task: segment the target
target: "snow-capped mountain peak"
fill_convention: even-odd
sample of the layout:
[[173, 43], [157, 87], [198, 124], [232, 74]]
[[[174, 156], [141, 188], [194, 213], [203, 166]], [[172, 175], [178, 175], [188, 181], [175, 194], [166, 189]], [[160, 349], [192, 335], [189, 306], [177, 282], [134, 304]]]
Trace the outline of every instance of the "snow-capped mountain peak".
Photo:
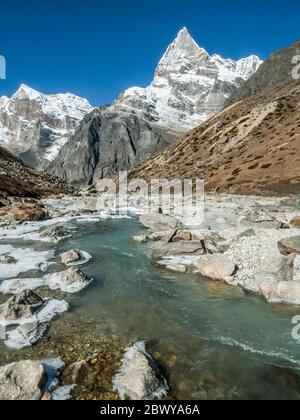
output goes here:
[[146, 88], [131, 88], [124, 92], [114, 104], [119, 108], [131, 109], [160, 126], [162, 125], [170, 134], [181, 134], [193, 128], [214, 114], [221, 110], [227, 99], [240, 87], [242, 83], [255, 73], [262, 62], [258, 57], [252, 56], [235, 61], [231, 59], [225, 59], [217, 54], [210, 56], [206, 50], [198, 45], [185, 27], [177, 35], [175, 39], [169, 46], [163, 55], [156, 69], [153, 82]]
[[16, 92], [12, 97], [12, 99], [22, 99], [27, 98], [30, 100], [34, 100], [42, 98], [43, 94], [25, 84], [21, 84], [17, 91]]
[[29, 163], [39, 166], [54, 159], [62, 146], [74, 133], [76, 129], [86, 114], [92, 111], [93, 108], [87, 100], [70, 93], [51, 95], [44, 94], [32, 88], [23, 83], [11, 98], [5, 97], [0, 97], [0, 144]]

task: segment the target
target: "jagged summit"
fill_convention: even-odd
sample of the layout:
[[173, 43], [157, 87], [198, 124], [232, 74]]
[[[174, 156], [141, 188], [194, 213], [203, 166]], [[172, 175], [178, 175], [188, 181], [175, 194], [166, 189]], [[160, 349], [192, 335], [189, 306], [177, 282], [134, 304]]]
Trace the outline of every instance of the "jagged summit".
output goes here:
[[21, 84], [17, 91], [15, 93], [12, 97], [12, 99], [17, 99], [28, 98], [34, 100], [32, 99], [37, 99], [42, 98], [43, 94], [25, 84]]
[[225, 102], [241, 85], [247, 79], [256, 72], [262, 62], [258, 57], [252, 56], [235, 61], [231, 59], [225, 59], [217, 54], [210, 56], [206, 50], [199, 46], [185, 27], [180, 30], [175, 39], [168, 47], [158, 64], [152, 83], [146, 88], [131, 88], [124, 92], [118, 99], [115, 104], [118, 108], [132, 109], [154, 122], [165, 127], [170, 134], [176, 136], [185, 132], [194, 127], [222, 109]]
[[191, 36], [186, 28], [183, 28], [177, 35], [176, 39], [170, 44], [159, 63], [155, 73], [155, 77], [163, 76], [167, 71], [172, 72], [177, 72], [182, 73], [193, 68], [196, 69], [204, 63], [208, 59], [209, 55], [206, 50], [200, 47]]

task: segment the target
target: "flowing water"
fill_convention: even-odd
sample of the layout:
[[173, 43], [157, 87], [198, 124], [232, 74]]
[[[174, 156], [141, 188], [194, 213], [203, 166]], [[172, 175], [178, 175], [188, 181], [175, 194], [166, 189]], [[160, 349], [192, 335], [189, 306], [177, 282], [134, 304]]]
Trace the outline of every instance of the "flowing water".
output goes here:
[[[52, 331], [63, 323], [64, 330], [80, 337], [87, 325], [91, 325], [90, 333], [96, 337], [114, 335], [128, 343], [144, 340], [149, 342], [149, 349], [164, 367], [172, 388], [173, 396], [183, 399], [300, 399], [300, 344], [292, 339], [292, 318], [300, 312], [297, 308], [270, 305], [254, 296], [244, 294], [239, 288], [231, 287], [190, 275], [173, 274], [153, 265], [149, 257], [147, 245], [136, 244], [131, 237], [145, 232], [136, 220], [102, 220], [96, 223], [77, 223], [77, 234], [56, 246], [56, 256], [66, 250], [76, 248], [89, 252], [94, 258], [82, 269], [95, 280], [90, 287], [75, 296], [59, 295], [72, 304], [70, 312], [51, 324]], [[50, 245], [31, 243], [36, 249], [51, 249]], [[3, 356], [9, 352], [2, 344], [0, 350]], [[58, 266], [52, 266], [53, 272]], [[14, 242], [15, 247], [21, 243]]]

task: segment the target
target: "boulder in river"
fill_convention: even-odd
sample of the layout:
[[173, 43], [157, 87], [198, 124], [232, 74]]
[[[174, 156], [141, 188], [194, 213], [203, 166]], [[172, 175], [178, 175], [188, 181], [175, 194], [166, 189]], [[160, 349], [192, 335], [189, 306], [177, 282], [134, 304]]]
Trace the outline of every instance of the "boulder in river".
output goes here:
[[153, 358], [147, 353], [144, 342], [136, 343], [133, 347], [127, 349], [123, 359], [121, 368], [113, 380], [114, 389], [119, 393], [121, 399], [124, 400], [127, 398], [131, 400], [151, 400], [158, 399], [166, 395], [169, 389], [167, 381], [158, 368]]
[[153, 232], [157, 232], [166, 231], [172, 229], [179, 229], [182, 225], [178, 220], [171, 216], [169, 216], [162, 214], [156, 214], [152, 213], [154, 214], [145, 214], [140, 216], [140, 223], [142, 224]]
[[20, 361], [22, 362], [15, 363], [1, 367], [0, 368], [0, 400], [39, 400], [42, 395], [42, 387], [44, 386], [46, 379], [45, 371], [43, 365], [40, 363], [29, 361]]
[[14, 257], [7, 255], [1, 255], [0, 258], [0, 263], [5, 264], [16, 264], [17, 262], [17, 261]]
[[29, 347], [38, 342], [43, 336], [47, 330], [47, 326], [44, 324], [40, 324], [37, 322], [21, 325], [17, 328], [7, 333], [8, 338], [5, 342], [6, 346], [10, 348], [19, 350], [25, 347]]
[[162, 258], [167, 256], [190, 255], [203, 255], [205, 251], [203, 245], [200, 241], [174, 242], [167, 243], [164, 241], [160, 241], [153, 244], [151, 248], [152, 248], [152, 254], [154, 259]]
[[0, 306], [0, 320], [7, 321], [12, 321], [24, 318], [29, 318], [41, 309], [44, 305], [44, 300], [32, 291], [28, 290], [19, 295], [11, 297], [10, 299]]
[[283, 255], [297, 254], [300, 255], [300, 236], [294, 236], [296, 237], [285, 238], [278, 242], [278, 246], [281, 253]]
[[231, 259], [224, 255], [218, 254], [213, 255], [204, 255], [199, 257], [196, 266], [196, 271], [201, 275], [210, 279], [222, 281], [228, 283], [232, 283], [234, 274], [237, 272], [238, 268], [237, 266]]
[[72, 249], [72, 250], [66, 252], [60, 255], [60, 257], [62, 264], [69, 265], [67, 264], [78, 262], [82, 258], [81, 253], [77, 250]]
[[58, 241], [71, 236], [74, 231], [74, 229], [67, 227], [63, 225], [56, 224], [45, 229], [40, 232], [40, 238], [45, 239], [50, 239]]
[[263, 292], [263, 296], [271, 303], [279, 303], [293, 305], [300, 305], [300, 283], [296, 281], [280, 281], [282, 282], [275, 283], [267, 292]]
[[54, 290], [56, 289], [60, 289], [65, 292], [70, 293], [75, 293], [85, 288], [90, 284], [91, 280], [86, 274], [79, 269], [74, 267], [72, 267], [67, 270], [53, 275], [49, 275], [49, 287]]

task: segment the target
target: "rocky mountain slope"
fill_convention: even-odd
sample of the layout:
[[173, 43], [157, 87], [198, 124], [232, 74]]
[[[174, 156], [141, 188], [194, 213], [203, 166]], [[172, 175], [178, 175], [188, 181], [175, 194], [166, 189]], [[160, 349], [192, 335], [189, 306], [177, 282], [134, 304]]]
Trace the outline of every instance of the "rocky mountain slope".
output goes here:
[[43, 174], [37, 171], [16, 158], [7, 151], [0, 147], [0, 207], [6, 206], [11, 204], [11, 197], [16, 198], [39, 198], [53, 194], [57, 194], [69, 192], [72, 190], [64, 182], [52, 176]]
[[[206, 191], [270, 195], [300, 194], [300, 81], [293, 81], [290, 75], [293, 68], [290, 58], [297, 50], [297, 44], [289, 49], [276, 52], [242, 88], [231, 102], [245, 97], [245, 99], [230, 105], [226, 109], [184, 136], [173, 145], [146, 162], [133, 169], [130, 173], [130, 178], [142, 178], [148, 180], [152, 178], [202, 178], [206, 180]], [[273, 78], [273, 83], [269, 78], [271, 74]]]
[[241, 87], [236, 93], [232, 95], [226, 103], [227, 106], [253, 95], [258, 94], [262, 89], [266, 95], [268, 91], [272, 92], [272, 89], [283, 86], [294, 81], [292, 68], [294, 67], [293, 58], [300, 55], [300, 40], [287, 48], [276, 51], [270, 56], [268, 60], [263, 63], [255, 74], [250, 77]]
[[258, 57], [252, 56], [238, 61], [226, 60], [217, 55], [210, 56], [204, 49], [199, 47], [184, 27], [164, 54], [156, 70], [153, 82], [146, 88], [132, 88], [122, 93], [111, 107], [93, 112], [85, 118], [74, 136], [61, 150], [57, 158], [49, 167], [50, 172], [75, 184], [90, 184], [105, 176], [128, 168], [148, 158], [155, 152], [162, 149], [186, 132], [222, 109], [226, 100], [257, 70], [261, 63]]
[[0, 97], [0, 145], [11, 151], [15, 155], [30, 164], [39, 167], [48, 165], [50, 161], [54, 159], [60, 149], [73, 134], [84, 116], [92, 110], [92, 107], [87, 100], [71, 94], [45, 95], [25, 85], [21, 85], [17, 92], [11, 98], [5, 97]]

